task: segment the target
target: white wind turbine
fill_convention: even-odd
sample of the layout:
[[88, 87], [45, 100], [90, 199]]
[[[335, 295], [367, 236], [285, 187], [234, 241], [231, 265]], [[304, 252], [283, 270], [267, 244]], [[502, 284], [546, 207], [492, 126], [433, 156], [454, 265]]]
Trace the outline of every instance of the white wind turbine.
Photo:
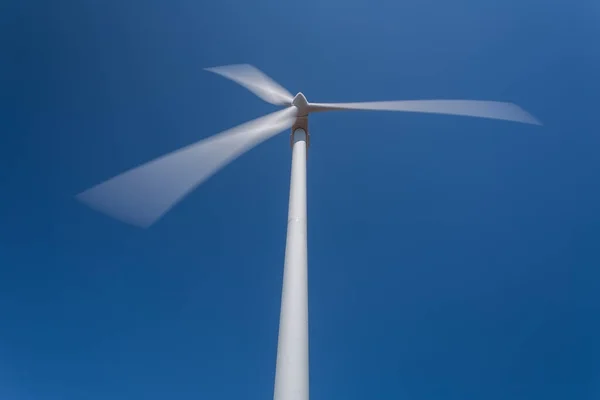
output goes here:
[[511, 103], [465, 100], [437, 100], [391, 101], [352, 103], [309, 103], [301, 92], [294, 96], [259, 70], [249, 65], [232, 65], [206, 69], [234, 81], [243, 86], [265, 101], [286, 108], [225, 131], [128, 171], [79, 194], [77, 198], [91, 207], [120, 220], [142, 227], [150, 226], [191, 191], [223, 167], [251, 148], [291, 127], [292, 161], [287, 234], [274, 392], [274, 400], [309, 400], [307, 259], [306, 170], [306, 158], [309, 142], [308, 115], [315, 112], [341, 110], [380, 110], [447, 114], [497, 119], [541, 125], [539, 121], [518, 106]]

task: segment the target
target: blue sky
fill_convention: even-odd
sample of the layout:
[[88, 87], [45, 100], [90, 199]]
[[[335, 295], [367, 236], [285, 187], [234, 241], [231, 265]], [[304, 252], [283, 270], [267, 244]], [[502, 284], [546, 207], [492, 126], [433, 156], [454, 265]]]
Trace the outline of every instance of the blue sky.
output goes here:
[[600, 213], [599, 160], [600, 51], [598, 47], [600, 8], [594, 1], [386, 1], [364, 0], [254, 1], [65, 0], [49, 2], [26, 0], [0, 4], [2, 94], [0, 118], [0, 398], [20, 400], [74, 399], [269, 399], [272, 395], [290, 169], [289, 135], [284, 133], [254, 149], [205, 183], [148, 231], [114, 221], [75, 202], [74, 194], [132, 167], [275, 109], [239, 86], [201, 68], [234, 63], [254, 64], [294, 93], [301, 90], [310, 102], [446, 98], [514, 101], [543, 121], [544, 127], [481, 119], [379, 112], [324, 114], [311, 117], [311, 147], [308, 161], [311, 399], [399, 399], [414, 400], [597, 399], [600, 395]]

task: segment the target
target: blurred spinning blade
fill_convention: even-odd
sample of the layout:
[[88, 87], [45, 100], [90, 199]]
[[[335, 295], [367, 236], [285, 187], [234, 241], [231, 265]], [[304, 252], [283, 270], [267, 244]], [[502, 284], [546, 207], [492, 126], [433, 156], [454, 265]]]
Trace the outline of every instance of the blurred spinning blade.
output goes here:
[[230, 129], [128, 171], [77, 195], [78, 199], [92, 208], [125, 222], [142, 227], [149, 227], [192, 190], [223, 167], [258, 144], [291, 127], [295, 120], [297, 111], [296, 107], [289, 107]]
[[413, 101], [390, 101], [347, 103], [309, 103], [309, 111], [312, 112], [342, 110], [370, 110], [393, 111], [416, 112], [455, 115], [477, 117], [512, 121], [538, 125], [542, 125], [537, 119], [517, 105], [510, 103], [491, 101], [463, 100], [415, 100]]
[[232, 65], [208, 68], [205, 68], [205, 70], [218, 74], [235, 82], [245, 87], [263, 100], [272, 104], [289, 106], [293, 99], [291, 93], [261, 71], [251, 65], [245, 64]]

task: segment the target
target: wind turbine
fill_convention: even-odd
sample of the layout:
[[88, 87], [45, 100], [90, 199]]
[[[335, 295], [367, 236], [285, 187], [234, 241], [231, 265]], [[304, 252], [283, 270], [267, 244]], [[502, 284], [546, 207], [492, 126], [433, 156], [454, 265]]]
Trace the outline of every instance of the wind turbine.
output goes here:
[[380, 110], [448, 114], [496, 119], [541, 125], [538, 120], [518, 106], [511, 103], [465, 100], [437, 100], [391, 101], [352, 103], [310, 103], [301, 92], [295, 96], [252, 65], [243, 64], [206, 68], [243, 86], [265, 101], [285, 108], [230, 129], [128, 171], [77, 195], [79, 200], [95, 209], [125, 222], [142, 227], [149, 227], [191, 191], [223, 167], [248, 150], [287, 129], [291, 128], [292, 163], [286, 245], [274, 392], [274, 400], [309, 400], [308, 323], [306, 178], [306, 157], [309, 144], [308, 117], [310, 113], [339, 110]]

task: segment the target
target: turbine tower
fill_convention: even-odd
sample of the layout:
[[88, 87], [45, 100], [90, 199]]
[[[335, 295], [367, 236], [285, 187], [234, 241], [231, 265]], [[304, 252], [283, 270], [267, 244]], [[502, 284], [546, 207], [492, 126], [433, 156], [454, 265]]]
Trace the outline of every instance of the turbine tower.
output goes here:
[[315, 112], [342, 110], [371, 110], [417, 112], [457, 115], [496, 119], [540, 125], [538, 120], [515, 104], [502, 102], [467, 100], [437, 100], [389, 101], [354, 103], [310, 103], [302, 93], [293, 96], [284, 88], [253, 66], [245, 64], [210, 68], [206, 69], [236, 82], [267, 102], [285, 108], [230, 129], [147, 163], [112, 178], [77, 195], [78, 199], [92, 208], [125, 222], [142, 227], [149, 227], [190, 192], [220, 169], [251, 148], [291, 127], [292, 162], [284, 269], [274, 391], [274, 400], [309, 400], [307, 240], [306, 177], [306, 158], [310, 140], [308, 125], [308, 115]]

